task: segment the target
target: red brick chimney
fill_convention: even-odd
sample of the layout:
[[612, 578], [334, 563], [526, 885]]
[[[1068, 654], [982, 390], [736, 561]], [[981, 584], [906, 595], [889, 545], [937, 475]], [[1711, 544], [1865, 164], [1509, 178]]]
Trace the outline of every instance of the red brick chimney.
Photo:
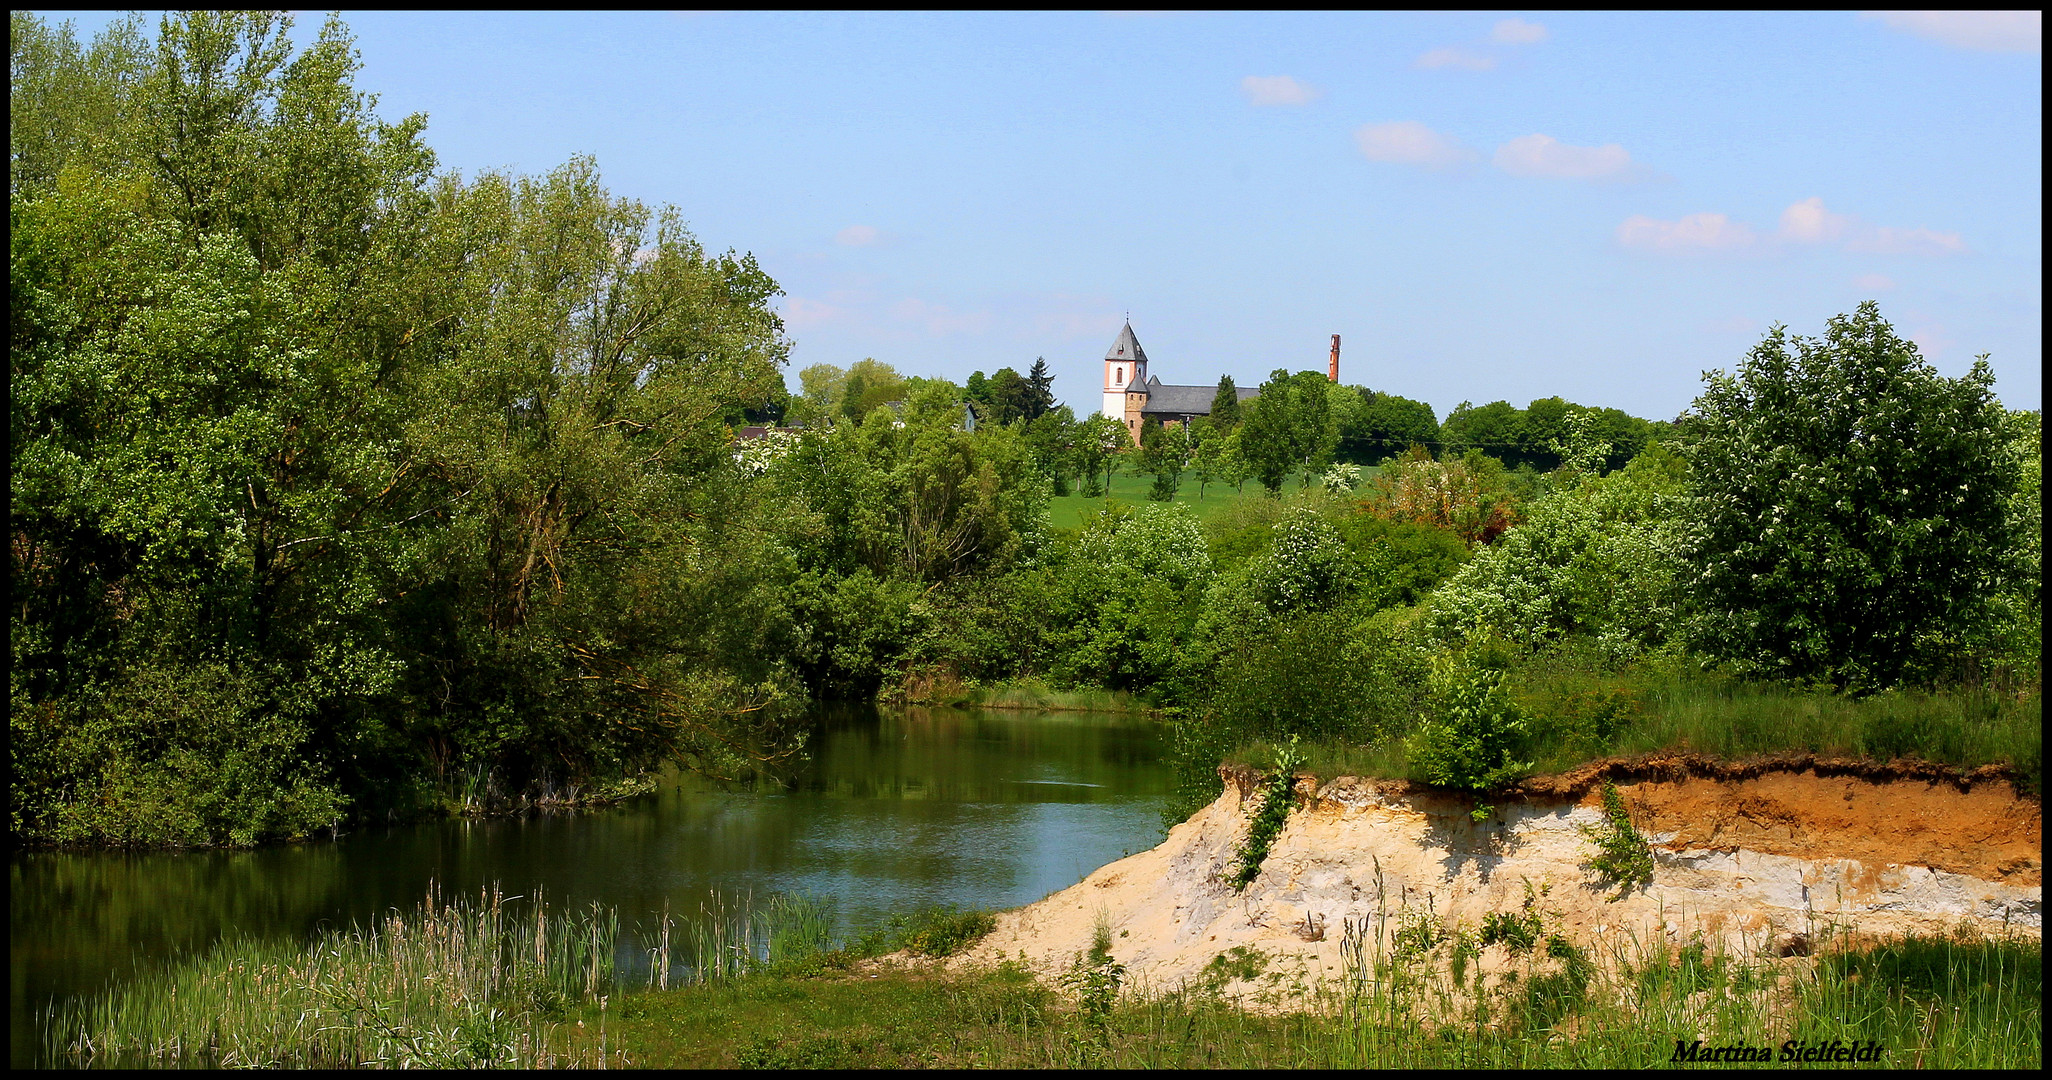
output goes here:
[[1329, 367], [1329, 381], [1337, 383], [1339, 372], [1340, 334], [1333, 334], [1332, 339]]

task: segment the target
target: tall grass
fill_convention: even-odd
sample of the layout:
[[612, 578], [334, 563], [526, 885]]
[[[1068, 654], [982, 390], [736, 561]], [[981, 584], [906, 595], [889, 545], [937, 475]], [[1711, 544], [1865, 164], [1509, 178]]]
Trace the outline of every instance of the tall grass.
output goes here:
[[[823, 902], [805, 897], [776, 894], [758, 907], [752, 892], [731, 896], [715, 889], [700, 907], [700, 918], [685, 925], [687, 955], [681, 975], [690, 984], [702, 985], [769, 969], [783, 970], [833, 949], [831, 906]], [[651, 988], [666, 988], [670, 975], [667, 946], [671, 922], [666, 912], [662, 926], [663, 958], [651, 971]]]
[[[1671, 1065], [1677, 1043], [1763, 1048], [1778, 1062], [1784, 1045], [1881, 1044], [1880, 1068], [2031, 1068], [2042, 1056], [2042, 944], [2023, 937], [1925, 936], [1875, 943], [1816, 928], [1817, 956], [1781, 958], [1750, 946], [1727, 951], [1696, 938], [1607, 938], [1596, 952], [1567, 943], [1549, 913], [1508, 919], [1531, 932], [1495, 935], [1432, 918], [1429, 912], [1381, 908], [1374, 917], [1342, 927], [1343, 975], [1337, 982], [1307, 986], [1254, 949], [1224, 953], [1202, 977], [1163, 993], [1146, 993], [1107, 977], [1069, 1003], [1018, 965], [953, 976], [897, 972], [849, 978], [763, 974], [639, 998], [616, 1035], [643, 1065], [807, 1067], [1482, 1068], [1639, 1068]], [[1266, 1009], [1248, 1010], [1225, 990], [1246, 987]], [[1064, 983], [1100, 965], [1080, 957]]]
[[307, 947], [247, 939], [225, 940], [203, 955], [172, 961], [49, 1021], [48, 1035], [57, 1060], [88, 1066], [353, 1067], [540, 1067], [608, 1062], [604, 1040], [573, 1057], [549, 1036], [549, 1023], [583, 1001], [604, 1003], [613, 983], [617, 917], [596, 905], [570, 912], [552, 912], [539, 893], [524, 905], [495, 887], [471, 900], [444, 902], [434, 885], [413, 912], [395, 912], [371, 926], [327, 932]]
[[[1514, 667], [1506, 684], [1531, 721], [1532, 739], [1524, 753], [1538, 773], [1563, 771], [1595, 758], [1683, 750], [1725, 759], [1800, 753], [1888, 762], [1907, 758], [1960, 767], [2006, 764], [2021, 790], [2035, 796], [2042, 788], [2042, 695], [2036, 690], [2010, 695], [1970, 688], [1933, 691], [1901, 690], [1861, 698], [1702, 673], [1637, 670], [1609, 672], [1555, 656]], [[1323, 778], [1346, 775], [1423, 780], [1421, 772], [1410, 759], [1400, 730], [1368, 744], [1330, 737], [1305, 742], [1306, 768]], [[1273, 743], [1257, 741], [1238, 746], [1226, 760], [1252, 764], [1272, 752]]]

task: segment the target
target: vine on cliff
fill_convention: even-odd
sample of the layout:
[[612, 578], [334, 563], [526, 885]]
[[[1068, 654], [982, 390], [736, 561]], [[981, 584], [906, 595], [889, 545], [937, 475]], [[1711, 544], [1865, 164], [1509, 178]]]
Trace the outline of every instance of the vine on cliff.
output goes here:
[[1274, 767], [1263, 774], [1260, 805], [1251, 821], [1249, 834], [1237, 853], [1238, 863], [1230, 879], [1235, 891], [1242, 890], [1259, 874], [1262, 863], [1286, 821], [1292, 802], [1292, 787], [1295, 770], [1306, 760], [1298, 747], [1297, 737], [1293, 736], [1286, 745], [1277, 749]]

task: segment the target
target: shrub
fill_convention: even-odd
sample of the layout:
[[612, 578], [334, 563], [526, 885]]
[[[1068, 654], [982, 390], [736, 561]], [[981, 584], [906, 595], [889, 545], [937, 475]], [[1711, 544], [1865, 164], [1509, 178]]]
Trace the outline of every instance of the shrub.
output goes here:
[[1589, 861], [1589, 866], [1602, 877], [1619, 885], [1621, 893], [1633, 887], [1649, 885], [1653, 879], [1654, 862], [1650, 846], [1634, 826], [1621, 796], [1613, 783], [1606, 780], [1602, 788], [1603, 822], [1600, 827], [1582, 826], [1582, 833], [1596, 846], [1597, 852]]
[[1706, 610], [1702, 642], [1714, 655], [1776, 677], [1825, 681], [1860, 693], [1885, 688], [1986, 631], [2000, 616], [1993, 599], [2022, 571], [2011, 501], [2019, 489], [2020, 464], [2005, 434], [2006, 416], [1993, 392], [1994, 372], [1982, 357], [1962, 379], [1944, 379], [1866, 303], [1855, 314], [1831, 319], [1823, 339], [1791, 338], [1777, 325], [1732, 376], [1711, 371], [1689, 427], [1693, 483], [1693, 586]]
[[1532, 504], [1528, 520], [1455, 572], [1428, 600], [1432, 630], [1446, 641], [1487, 630], [1522, 645], [1538, 645], [1578, 633], [1591, 635], [1612, 663], [1628, 660], [1666, 644], [1684, 617], [1680, 593], [1684, 465], [1657, 445], [1608, 478], [1590, 478]]
[[1443, 654], [1434, 658], [1431, 677], [1431, 717], [1411, 736], [1409, 755], [1424, 781], [1435, 786], [1481, 792], [1497, 787], [1531, 767], [1531, 762], [1515, 760], [1525, 743], [1528, 719], [1503, 687], [1504, 672], [1471, 664], [1466, 658]]
[[1416, 446], [1383, 467], [1373, 483], [1375, 496], [1363, 504], [1366, 510], [1384, 519], [1449, 529], [1471, 544], [1490, 543], [1516, 523], [1517, 516], [1509, 490], [1505, 485], [1501, 464], [1475, 451], [1463, 458], [1437, 462], [1423, 446]]

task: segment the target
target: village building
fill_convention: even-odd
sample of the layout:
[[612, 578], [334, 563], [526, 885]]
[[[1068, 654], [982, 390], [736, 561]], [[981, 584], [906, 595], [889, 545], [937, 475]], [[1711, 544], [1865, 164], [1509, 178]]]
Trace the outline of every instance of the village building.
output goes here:
[[[1168, 385], [1148, 371], [1148, 360], [1128, 321], [1106, 354], [1102, 414], [1123, 420], [1137, 444], [1143, 422], [1151, 416], [1165, 424], [1184, 424], [1197, 417], [1209, 416], [1217, 393], [1217, 385]], [[1332, 338], [1329, 378], [1336, 382], [1338, 373], [1339, 334]], [[1259, 389], [1236, 386], [1237, 396], [1242, 402], [1256, 397]]]

